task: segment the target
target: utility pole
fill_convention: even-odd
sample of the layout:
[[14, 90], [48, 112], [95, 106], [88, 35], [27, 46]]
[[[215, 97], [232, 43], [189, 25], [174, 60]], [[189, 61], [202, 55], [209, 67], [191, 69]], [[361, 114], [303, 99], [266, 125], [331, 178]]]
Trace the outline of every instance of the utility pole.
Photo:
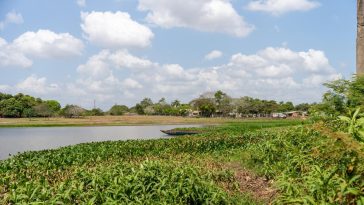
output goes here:
[[357, 75], [364, 75], [364, 0], [357, 0], [357, 33], [356, 52], [356, 70]]
[[94, 99], [93, 105], [94, 103], [93, 108], [96, 109], [96, 100]]

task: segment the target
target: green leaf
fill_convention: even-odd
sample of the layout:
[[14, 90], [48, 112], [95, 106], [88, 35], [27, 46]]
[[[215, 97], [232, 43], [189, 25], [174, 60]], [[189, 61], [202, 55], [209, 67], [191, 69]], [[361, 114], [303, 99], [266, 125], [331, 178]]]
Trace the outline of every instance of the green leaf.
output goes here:
[[343, 116], [338, 116], [338, 118], [342, 121], [349, 123], [351, 122], [351, 119], [349, 117]]

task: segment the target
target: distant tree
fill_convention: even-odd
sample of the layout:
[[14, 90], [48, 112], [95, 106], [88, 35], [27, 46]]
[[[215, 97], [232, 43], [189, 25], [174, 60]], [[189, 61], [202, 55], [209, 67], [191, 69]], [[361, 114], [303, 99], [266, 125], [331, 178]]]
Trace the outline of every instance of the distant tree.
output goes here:
[[116, 115], [114, 116], [121, 115], [122, 115], [129, 111], [129, 108], [127, 106], [123, 105], [115, 105], [111, 107], [109, 111], [110, 116], [111, 115]]
[[364, 109], [364, 75], [359, 75], [361, 76], [354, 76], [352, 80], [353, 81], [350, 81], [347, 92], [346, 97], [348, 100], [348, 106], [353, 108], [356, 107], [360, 107], [363, 111]]
[[48, 100], [44, 102], [48, 105], [49, 109], [53, 112], [51, 113], [54, 114], [60, 111], [61, 107], [60, 103], [58, 101], [54, 100]]
[[20, 102], [15, 98], [11, 98], [4, 100], [0, 101], [0, 116], [5, 117], [15, 118], [22, 117], [23, 110], [24, 108]]
[[299, 104], [295, 106], [295, 110], [301, 111], [305, 111], [306, 112], [310, 109], [311, 105], [308, 103], [303, 103]]
[[99, 108], [94, 108], [91, 110], [85, 110], [84, 115], [87, 116], [103, 116], [104, 114], [104, 112]]
[[176, 112], [176, 115], [183, 116], [187, 116], [189, 113], [190, 108], [191, 110], [191, 106], [188, 104], [181, 104], [179, 107], [175, 108]]
[[156, 112], [154, 108], [154, 106], [150, 105], [152, 106], [149, 106], [144, 109], [144, 113], [147, 115], [152, 115], [156, 114]]
[[34, 110], [36, 116], [41, 117], [50, 117], [52, 115], [52, 111], [48, 104], [46, 103], [41, 103], [35, 106], [33, 106], [33, 110]]
[[158, 101], [159, 102], [153, 105], [154, 110], [154, 114], [159, 115], [172, 115], [173, 111], [173, 110], [170, 104], [167, 103], [165, 98], [162, 98]]
[[79, 117], [83, 115], [85, 111], [86, 110], [81, 107], [76, 105], [67, 105], [61, 110], [61, 114], [65, 117], [71, 118], [75, 117]]
[[181, 104], [181, 102], [180, 101], [176, 99], [177, 100], [174, 100], [171, 104], [171, 106], [176, 108], [180, 106]]
[[295, 107], [294, 106], [292, 102], [280, 102], [279, 105], [278, 111], [281, 112], [285, 112], [294, 110]]
[[144, 109], [142, 105], [138, 103], [137, 105], [136, 103], [135, 109], [136, 113], [140, 115], [144, 115], [145, 114]]
[[200, 111], [202, 116], [206, 117], [210, 117], [214, 114], [216, 110], [216, 106], [212, 99], [203, 98], [200, 98], [193, 100], [191, 103], [195, 109], [199, 110]]
[[25, 108], [23, 112], [23, 117], [29, 118], [31, 121], [31, 118], [36, 116], [36, 114], [33, 108]]
[[7, 94], [0, 92], [0, 101], [8, 99], [14, 97], [12, 95], [8, 94]]
[[140, 103], [140, 105], [144, 108], [148, 107], [149, 106], [153, 105], [153, 101], [149, 98], [144, 98]]

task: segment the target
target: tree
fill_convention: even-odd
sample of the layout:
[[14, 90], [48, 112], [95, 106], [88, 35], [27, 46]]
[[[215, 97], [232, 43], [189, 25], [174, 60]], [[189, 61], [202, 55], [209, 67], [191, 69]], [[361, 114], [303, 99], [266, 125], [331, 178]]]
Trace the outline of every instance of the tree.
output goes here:
[[303, 103], [299, 104], [295, 106], [295, 110], [308, 112], [311, 107], [312, 106], [308, 103]]
[[279, 107], [278, 111], [281, 112], [286, 112], [294, 110], [294, 106], [292, 102], [281, 102], [279, 103]]
[[142, 105], [138, 103], [137, 105], [136, 103], [135, 109], [137, 114], [142, 115], [146, 114], [144, 113], [144, 109]]
[[152, 115], [156, 114], [156, 112], [154, 108], [155, 107], [151, 105], [145, 108], [144, 109], [144, 113], [147, 115]]
[[76, 105], [67, 105], [61, 110], [61, 114], [65, 117], [71, 118], [75, 117], [79, 117], [85, 112], [85, 108], [84, 110], [83, 108]]
[[111, 107], [109, 111], [109, 114], [112, 115], [122, 115], [129, 111], [129, 108], [127, 106], [123, 105], [115, 105]]
[[34, 113], [35, 111], [36, 116], [43, 117], [50, 117], [52, 115], [52, 111], [48, 104], [46, 103], [43, 103], [39, 104], [33, 107]]
[[220, 90], [214, 94], [216, 105], [216, 109], [220, 112], [225, 116], [226, 116], [234, 109], [232, 103], [232, 98], [230, 97], [225, 93]]
[[36, 116], [36, 114], [33, 108], [25, 108], [23, 112], [23, 116], [28, 118], [31, 119], [31, 118]]
[[174, 100], [171, 104], [172, 107], [176, 108], [180, 106], [181, 104], [181, 102], [180, 101], [176, 99], [177, 100]]
[[5, 117], [9, 117], [13, 118], [22, 117], [23, 110], [24, 108], [20, 102], [15, 98], [11, 98], [4, 100], [0, 101], [0, 116]]
[[347, 89], [347, 95], [349, 107], [362, 107], [360, 108], [364, 109], [364, 75], [360, 75], [362, 76], [354, 76]]
[[58, 101], [54, 100], [48, 100], [44, 102], [48, 105], [49, 109], [53, 112], [51, 113], [53, 114], [60, 111], [61, 107], [60, 103]]
[[207, 117], [211, 117], [214, 112], [215, 114], [216, 109], [216, 105], [215, 104], [211, 99], [203, 98], [198, 98], [191, 102], [191, 103], [195, 109], [198, 109], [201, 113], [202, 116]]
[[88, 110], [84, 112], [85, 116], [103, 116], [104, 114], [104, 112], [99, 108], [93, 108], [92, 110]]
[[149, 98], [144, 98], [140, 103], [140, 105], [144, 108], [148, 107], [149, 106], [153, 105], [153, 101]]

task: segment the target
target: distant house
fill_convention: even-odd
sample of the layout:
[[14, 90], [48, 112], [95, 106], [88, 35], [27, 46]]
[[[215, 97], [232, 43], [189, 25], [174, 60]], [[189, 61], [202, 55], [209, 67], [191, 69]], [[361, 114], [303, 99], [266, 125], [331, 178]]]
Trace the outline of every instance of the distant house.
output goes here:
[[201, 115], [201, 111], [195, 110], [190, 110], [192, 109], [188, 110], [188, 116], [191, 117], [199, 117]]
[[307, 116], [307, 112], [301, 111], [291, 111], [289, 112], [288, 112], [283, 113], [287, 115], [287, 117], [297, 118], [302, 117], [303, 117]]
[[272, 116], [274, 118], [285, 118], [288, 116], [286, 114], [282, 113], [273, 113]]

